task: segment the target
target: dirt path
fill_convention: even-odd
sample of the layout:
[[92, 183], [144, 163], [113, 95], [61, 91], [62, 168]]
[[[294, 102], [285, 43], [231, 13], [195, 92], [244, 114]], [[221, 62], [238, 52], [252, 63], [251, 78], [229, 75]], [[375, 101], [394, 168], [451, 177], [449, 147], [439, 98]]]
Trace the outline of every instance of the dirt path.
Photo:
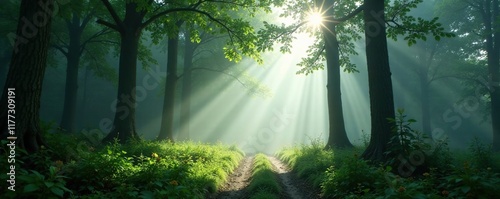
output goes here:
[[218, 194], [212, 198], [223, 199], [248, 198], [247, 193], [245, 193], [245, 189], [248, 185], [251, 179], [252, 173], [253, 156], [247, 157], [240, 161], [239, 165], [233, 173], [229, 177], [227, 181], [218, 192]]
[[281, 182], [281, 185], [284, 191], [286, 192], [284, 197], [288, 199], [304, 199], [319, 198], [317, 192], [312, 189], [310, 185], [295, 177], [291, 172], [287, 165], [275, 157], [268, 156], [268, 158], [275, 168], [274, 168]]
[[[243, 199], [250, 198], [251, 194], [246, 191], [246, 188], [250, 183], [252, 175], [253, 156], [249, 156], [240, 161], [239, 165], [229, 177], [226, 183], [221, 187], [217, 193], [209, 198], [224, 199]], [[268, 156], [269, 161], [273, 164], [273, 168], [279, 180], [284, 192], [281, 198], [286, 199], [308, 199], [319, 198], [317, 190], [315, 190], [307, 183], [302, 180], [296, 178], [290, 171], [287, 165], [275, 157]]]

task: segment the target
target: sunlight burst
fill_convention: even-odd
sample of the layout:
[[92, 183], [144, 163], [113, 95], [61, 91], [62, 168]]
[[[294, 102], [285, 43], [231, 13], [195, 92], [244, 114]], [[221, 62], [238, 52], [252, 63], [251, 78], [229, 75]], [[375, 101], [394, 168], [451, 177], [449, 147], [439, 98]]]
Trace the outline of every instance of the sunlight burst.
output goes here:
[[307, 21], [308, 25], [312, 27], [317, 28], [321, 26], [323, 22], [323, 17], [321, 12], [315, 11], [310, 11], [307, 17]]

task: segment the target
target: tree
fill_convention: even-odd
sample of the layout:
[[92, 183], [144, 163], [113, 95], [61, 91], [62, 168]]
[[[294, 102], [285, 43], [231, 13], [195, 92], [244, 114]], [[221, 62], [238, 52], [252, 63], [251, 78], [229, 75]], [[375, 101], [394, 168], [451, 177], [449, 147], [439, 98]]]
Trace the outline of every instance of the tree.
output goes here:
[[[330, 5], [329, 1], [322, 1], [322, 3], [332, 7], [346, 8], [345, 13], [341, 13], [339, 18], [331, 17], [325, 19], [341, 24], [354, 17], [362, 10], [364, 23], [365, 41], [369, 82], [372, 127], [370, 144], [363, 155], [364, 158], [377, 161], [385, 161], [384, 155], [391, 133], [391, 126], [387, 118], [394, 118], [394, 107], [390, 69], [388, 59], [386, 36], [397, 40], [397, 35], [403, 35], [405, 40], [407, 40], [409, 45], [415, 44], [417, 39], [426, 39], [426, 34], [432, 34], [437, 41], [442, 37], [451, 37], [452, 34], [444, 32], [444, 30], [435, 18], [429, 21], [408, 15], [409, 10], [415, 7], [422, 0], [412, 0], [408, 1], [404, 0], [393, 2], [388, 11], [389, 19], [385, 18], [385, 4], [383, 0], [369, 1], [365, 0], [361, 6], [353, 7], [356, 3], [339, 6], [343, 2], [334, 2]], [[289, 35], [297, 30], [302, 23], [289, 26], [282, 25], [281, 27], [275, 25], [265, 24], [266, 29], [260, 32], [265, 37], [260, 43], [263, 49], [273, 49], [268, 40], [277, 40], [285, 45], [282, 46], [282, 51], [287, 52], [290, 46], [290, 41], [294, 38]], [[317, 42], [309, 48], [309, 56], [298, 64], [305, 67], [298, 72], [303, 72], [308, 73], [318, 69], [323, 69], [322, 65], [318, 63], [318, 57], [322, 55], [323, 47], [321, 43]], [[350, 41], [358, 38], [356, 32], [347, 30], [340, 41], [346, 41], [344, 45], [340, 45], [340, 51], [347, 55], [341, 56], [341, 64], [345, 64], [345, 70], [350, 71], [356, 71], [355, 66], [349, 62], [348, 55], [352, 54], [356, 54], [354, 47]], [[308, 1], [290, 4], [282, 16], [294, 16], [290, 13], [304, 12], [306, 10]], [[329, 33], [331, 41], [335, 41], [334, 35]], [[328, 59], [337, 56], [333, 54], [325, 58]], [[386, 35], [386, 23], [389, 27], [388, 31]], [[337, 35], [342, 35], [336, 28]], [[293, 17], [296, 19], [303, 19], [299, 17]], [[337, 25], [335, 28], [342, 27]]]
[[14, 36], [13, 54], [10, 64], [9, 71], [3, 94], [1, 99], [0, 118], [1, 118], [0, 127], [2, 138], [9, 137], [17, 137], [17, 139], [9, 138], [10, 143], [14, 143], [21, 148], [25, 149], [29, 152], [36, 152], [43, 143], [41, 135], [39, 113], [42, 82], [46, 65], [50, 36], [52, 17], [56, 14], [55, 1], [51, 0], [32, 1], [22, 0], [20, 7], [19, 18], [17, 27], [17, 31]]
[[167, 77], [165, 86], [164, 105], [162, 115], [162, 119], [160, 131], [157, 140], [167, 140], [174, 141], [173, 136], [173, 129], [174, 109], [175, 91], [177, 80], [177, 67], [178, 47], [179, 39], [178, 34], [174, 34], [176, 35], [168, 38], [168, 50], [167, 73]]
[[395, 118], [392, 84], [387, 47], [387, 42], [385, 20], [385, 5], [384, 0], [364, 0], [364, 8], [363, 12], [365, 27], [365, 43], [368, 74], [370, 103], [371, 123], [371, 139], [369, 144], [362, 156], [366, 159], [378, 161], [385, 160], [384, 154], [387, 150], [386, 148], [390, 138], [391, 132], [391, 125], [386, 118]]
[[486, 61], [486, 68], [488, 76], [488, 82], [484, 82], [478, 81], [477, 77], [473, 78], [465, 78], [480, 84], [476, 85], [482, 87], [487, 91], [483, 94], [489, 98], [493, 140], [493, 150], [500, 151], [500, 116], [500, 25], [498, 21], [500, 15], [500, 8], [498, 0], [479, 0], [475, 1], [453, 0], [443, 0], [440, 2], [441, 10], [445, 7], [450, 8], [457, 11], [444, 16], [450, 20], [452, 29], [456, 30], [459, 35], [465, 39], [466, 45], [463, 50], [467, 51], [469, 56], [465, 56], [465, 61], [469, 62], [478, 63], [482, 61]]
[[190, 119], [191, 115], [190, 113], [191, 101], [190, 97], [192, 92], [191, 85], [192, 77], [191, 72], [192, 74], [193, 61], [194, 53], [196, 49], [196, 44], [190, 40], [191, 36], [188, 30], [184, 36], [184, 46], [183, 77], [182, 82], [181, 101], [180, 120], [181, 128], [180, 133], [182, 140], [190, 140]]
[[[96, 17], [97, 9], [90, 7], [95, 5], [90, 2], [84, 1], [72, 1], [71, 4], [73, 11], [66, 17], [61, 20], [56, 20], [55, 26], [60, 25], [67, 29], [66, 31], [53, 31], [55, 36], [52, 46], [65, 56], [66, 60], [66, 79], [64, 105], [60, 126], [63, 129], [68, 132], [76, 132], [76, 110], [78, 86], [78, 74], [81, 63], [90, 65], [90, 67], [95, 73], [99, 75], [99, 71], [110, 71], [101, 76], [112, 80], [115, 75], [110, 68], [105, 61], [105, 57], [109, 48], [117, 43], [109, 38], [110, 29], [106, 28], [97, 29], [94, 24], [89, 22]], [[86, 56], [85, 62], [81, 61], [82, 56]]]
[[[342, 105], [340, 75], [340, 66], [341, 68], [339, 42], [337, 38], [337, 34], [336, 27], [338, 22], [331, 20], [325, 20], [321, 30], [323, 36], [326, 60], [327, 72], [327, 94], [328, 104], [329, 126], [329, 134], [328, 141], [326, 145], [327, 148], [339, 147], [343, 148], [348, 147], [353, 147], [348, 138], [345, 128]], [[323, 1], [322, 4], [323, 5], [322, 12], [328, 16], [335, 16], [334, 9], [334, 1]], [[330, 8], [325, 8], [326, 4], [330, 6]], [[316, 6], [318, 6], [318, 2], [316, 2]]]
[[[283, 52], [290, 52], [291, 42], [294, 38], [293, 33], [298, 32], [308, 32], [313, 35], [316, 39], [315, 43], [309, 46], [308, 56], [301, 61], [298, 65], [302, 67], [297, 73], [306, 75], [316, 70], [325, 68], [323, 63], [326, 59], [327, 73], [327, 101], [329, 120], [329, 137], [325, 148], [338, 147], [352, 147], [346, 133], [343, 114], [341, 94], [340, 73], [340, 67], [343, 66], [345, 71], [350, 72], [357, 72], [355, 66], [349, 62], [349, 56], [356, 54], [353, 42], [359, 38], [358, 33], [359, 27], [356, 26], [356, 22], [345, 22], [355, 17], [360, 12], [362, 7], [356, 5], [356, 2], [326, 0], [328, 1], [319, 0], [317, 1], [291, 1], [286, 4], [285, 12], [280, 17], [291, 17], [297, 20], [293, 25], [287, 26], [283, 25], [279, 26], [264, 22], [265, 28], [260, 31], [261, 40], [259, 42], [261, 50], [272, 50], [272, 44], [276, 41], [283, 44], [280, 49]], [[314, 14], [321, 14], [322, 20], [320, 31], [316, 31], [310, 27], [304, 27], [308, 22], [308, 17]], [[338, 37], [342, 38], [343, 42], [339, 42]]]
[[[116, 105], [116, 113], [111, 132], [105, 137], [104, 141], [109, 141], [117, 137], [122, 142], [138, 137], [135, 128], [135, 101], [136, 66], [138, 43], [143, 29], [147, 27], [160, 18], [173, 27], [175, 22], [169, 21], [170, 15], [174, 13], [192, 13], [191, 19], [195, 19], [200, 24], [205, 24], [204, 27], [208, 29], [206, 25], [206, 21], [212, 21], [216, 24], [217, 28], [212, 30], [231, 35], [225, 48], [226, 56], [230, 59], [237, 61], [241, 59], [242, 54], [247, 55], [260, 61], [257, 51], [253, 42], [255, 38], [252, 27], [245, 20], [231, 18], [228, 11], [239, 9], [246, 10], [251, 14], [259, 10], [263, 10], [270, 11], [270, 6], [276, 2], [268, 0], [259, 2], [239, 0], [229, 2], [213, 1], [190, 1], [171, 3], [172, 2], [142, 0], [128, 1], [125, 4], [125, 14], [123, 20], [108, 0], [101, 0], [110, 14], [114, 23], [102, 20], [98, 20], [99, 23], [103, 24], [120, 33], [121, 43], [119, 70], [118, 101]], [[226, 12], [220, 12], [221, 9]]]

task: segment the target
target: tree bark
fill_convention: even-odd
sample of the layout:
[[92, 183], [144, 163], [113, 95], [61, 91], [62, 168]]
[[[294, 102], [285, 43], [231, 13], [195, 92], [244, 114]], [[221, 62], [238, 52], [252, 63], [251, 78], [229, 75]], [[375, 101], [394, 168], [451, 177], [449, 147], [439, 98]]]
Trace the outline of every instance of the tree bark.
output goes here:
[[67, 132], [71, 133], [75, 132], [76, 128], [75, 120], [76, 110], [76, 106], [78, 86], [78, 73], [81, 54], [80, 46], [81, 41], [81, 37], [83, 30], [80, 26], [80, 19], [77, 14], [73, 14], [72, 21], [67, 24], [69, 35], [69, 45], [67, 55], [67, 68], [66, 75], [65, 96], [63, 112], [60, 126]]
[[[335, 147], [344, 148], [348, 148], [353, 147], [348, 138], [345, 128], [343, 113], [341, 93], [340, 68], [339, 53], [339, 43], [336, 36], [335, 23], [327, 21], [325, 21], [322, 28], [322, 32], [325, 42], [325, 48], [327, 64], [327, 96], [329, 120], [329, 137], [325, 148], [331, 148]], [[326, 14], [333, 17], [333, 8], [329, 8]], [[327, 4], [333, 5], [333, 0]]]
[[493, 143], [492, 143], [494, 151], [500, 151], [500, 25], [498, 24], [498, 20], [500, 16], [499, 5], [498, 0], [493, 0], [492, 5], [493, 6], [492, 13], [492, 17], [488, 19], [487, 24], [491, 24], [487, 31], [493, 32], [493, 34], [487, 34], [492, 36], [488, 36], [487, 40], [488, 50], [487, 54], [488, 56], [488, 69], [490, 77], [490, 81], [491, 109], [491, 117], [493, 136]]
[[[8, 75], [0, 103], [0, 131], [3, 139], [9, 136], [18, 138], [15, 140], [9, 139], [10, 142], [14, 142], [18, 147], [23, 148], [30, 153], [36, 152], [43, 143], [41, 135], [39, 112], [42, 86], [46, 65], [50, 37], [52, 14], [50, 11], [54, 11], [54, 0], [44, 0], [36, 1], [22, 0], [20, 7], [20, 11], [16, 35], [18, 42], [14, 47]], [[9, 87], [15, 89], [15, 108], [13, 112], [8, 109], [8, 92]], [[8, 120], [13, 120], [15, 123], [15, 129], [9, 129]], [[39, 4], [50, 5], [44, 10]], [[8, 115], [14, 116], [15, 118], [9, 117]], [[14, 132], [14, 134], [9, 133]]]
[[157, 139], [160, 140], [167, 140], [174, 141], [173, 136], [173, 122], [174, 110], [175, 94], [175, 90], [177, 79], [177, 66], [178, 44], [178, 35], [176, 35], [175, 38], [168, 38], [167, 70], [166, 83], [165, 88], [164, 105], [162, 115], [162, 121], [161, 125], [160, 132]]
[[366, 53], [368, 74], [370, 102], [371, 124], [371, 139], [369, 145], [362, 155], [363, 159], [372, 160], [376, 162], [380, 161], [384, 161], [388, 158], [384, 154], [387, 149], [387, 145], [391, 135], [391, 125], [386, 118], [395, 118], [391, 75], [388, 56], [384, 10], [384, 0], [364, 0], [364, 13], [366, 49]]
[[131, 2], [126, 4], [126, 13], [123, 22], [124, 25], [119, 27], [119, 31], [121, 36], [121, 43], [119, 65], [119, 75], [117, 100], [114, 120], [112, 129], [108, 135], [102, 140], [105, 142], [109, 142], [118, 139], [122, 144], [132, 139], [139, 139], [136, 132], [135, 123], [136, 99], [136, 93], [135, 89], [136, 85], [136, 73], [139, 41], [142, 28], [142, 21], [146, 12], [138, 12], [137, 4]]
[[190, 97], [191, 93], [191, 68], [193, 64], [193, 56], [195, 48], [193, 44], [190, 40], [190, 36], [189, 31], [186, 31], [185, 38], [184, 66], [183, 73], [181, 99], [180, 122], [181, 126], [181, 130], [179, 136], [179, 140], [190, 140], [190, 111], [191, 101]]

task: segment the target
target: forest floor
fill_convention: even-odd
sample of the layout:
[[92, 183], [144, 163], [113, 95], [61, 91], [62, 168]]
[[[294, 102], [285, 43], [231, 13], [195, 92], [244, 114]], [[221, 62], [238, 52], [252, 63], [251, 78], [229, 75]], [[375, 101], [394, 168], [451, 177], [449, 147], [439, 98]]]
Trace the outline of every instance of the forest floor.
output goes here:
[[[299, 179], [293, 174], [288, 166], [277, 158], [272, 156], [268, 156], [269, 161], [272, 163], [274, 171], [279, 180], [279, 183], [283, 191], [280, 198], [287, 199], [300, 199], [319, 198], [319, 190], [315, 190], [310, 184], [301, 179]], [[212, 198], [223, 199], [244, 199], [251, 198], [252, 194], [247, 191], [246, 188], [250, 183], [252, 179], [253, 156], [247, 156], [242, 160], [241, 160], [237, 168], [228, 178], [226, 182]]]

